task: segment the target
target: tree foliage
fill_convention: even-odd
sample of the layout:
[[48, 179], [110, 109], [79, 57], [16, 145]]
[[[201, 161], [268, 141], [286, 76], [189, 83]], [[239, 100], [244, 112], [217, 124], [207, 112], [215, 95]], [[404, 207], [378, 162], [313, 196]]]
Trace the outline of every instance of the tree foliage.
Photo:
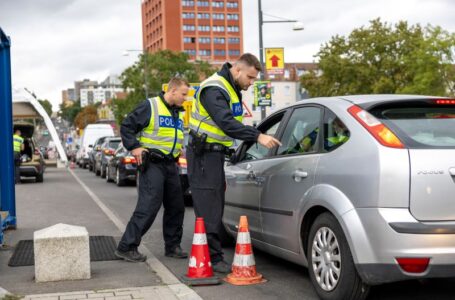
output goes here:
[[184, 78], [191, 82], [199, 82], [214, 73], [215, 69], [209, 64], [203, 61], [189, 62], [189, 56], [182, 52], [175, 52], [168, 50], [163, 50], [152, 54], [148, 53], [141, 55], [138, 62], [124, 70], [120, 77], [122, 81], [123, 87], [128, 93], [127, 99], [118, 99], [114, 100], [114, 113], [117, 123], [120, 124], [125, 116], [134, 109], [138, 103], [145, 99], [145, 87], [147, 87], [149, 98], [158, 95], [161, 91], [162, 84], [168, 82], [173, 76], [179, 76]]
[[76, 101], [73, 105], [69, 106], [66, 106], [62, 103], [60, 106], [59, 116], [66, 120], [72, 125], [74, 124], [74, 120], [81, 110], [80, 104], [79, 101]]
[[413, 94], [436, 95], [442, 96], [455, 94], [454, 86], [455, 78], [454, 58], [455, 52], [455, 34], [445, 31], [439, 27], [428, 25], [423, 28], [418, 24], [410, 27], [406, 21], [400, 21], [394, 26], [376, 19], [370, 22], [369, 27], [356, 29], [347, 37], [335, 36], [327, 43], [322, 45], [316, 57], [319, 58], [319, 68], [322, 73], [312, 72], [301, 77], [302, 84], [309, 92], [312, 97], [355, 94]]
[[44, 109], [45, 110], [49, 117], [51, 117], [52, 113], [52, 104], [46, 99], [42, 100], [38, 100], [38, 101]]
[[74, 124], [77, 128], [81, 129], [86, 127], [86, 125], [97, 122], [97, 107], [94, 105], [88, 105], [83, 108], [77, 115], [74, 120]]

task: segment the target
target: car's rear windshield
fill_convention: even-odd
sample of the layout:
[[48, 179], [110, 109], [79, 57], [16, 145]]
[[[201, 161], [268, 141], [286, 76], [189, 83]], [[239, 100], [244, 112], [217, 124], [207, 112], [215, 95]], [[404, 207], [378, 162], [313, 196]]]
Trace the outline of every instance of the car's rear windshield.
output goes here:
[[120, 140], [116, 141], [109, 141], [109, 148], [113, 149], [117, 149], [119, 145], [121, 142]]
[[414, 101], [394, 103], [389, 103], [374, 107], [370, 111], [375, 117], [379, 119], [398, 136], [403, 143], [409, 148], [451, 148], [455, 148], [455, 105], [451, 104], [440, 104], [435, 100], [427, 100], [425, 101]]

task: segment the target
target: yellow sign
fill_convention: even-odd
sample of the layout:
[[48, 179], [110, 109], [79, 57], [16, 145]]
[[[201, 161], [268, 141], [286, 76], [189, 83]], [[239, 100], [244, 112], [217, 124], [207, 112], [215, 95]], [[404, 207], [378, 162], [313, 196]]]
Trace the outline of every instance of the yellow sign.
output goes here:
[[266, 56], [265, 54], [266, 60], [266, 69], [268, 74], [283, 74], [284, 72], [284, 48], [266, 48], [265, 50]]
[[[193, 100], [196, 93], [199, 88], [199, 83], [190, 83], [190, 88], [187, 96], [187, 100], [183, 103], [183, 108], [185, 109], [184, 118], [184, 127], [188, 129], [190, 115], [192, 107]], [[162, 91], [166, 92], [168, 88], [168, 84], [162, 84]]]

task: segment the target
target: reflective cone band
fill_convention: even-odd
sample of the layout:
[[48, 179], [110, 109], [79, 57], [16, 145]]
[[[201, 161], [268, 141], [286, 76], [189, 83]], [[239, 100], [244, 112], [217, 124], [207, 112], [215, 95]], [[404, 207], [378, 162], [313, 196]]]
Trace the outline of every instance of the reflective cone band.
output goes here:
[[254, 256], [252, 248], [250, 236], [248, 227], [247, 216], [241, 216], [240, 221], [236, 247], [235, 254], [232, 266], [232, 272], [224, 280], [234, 285], [248, 285], [260, 283], [267, 281], [262, 277], [262, 275], [256, 272], [256, 268]]
[[184, 283], [188, 285], [208, 285], [219, 284], [220, 280], [214, 275], [209, 252], [205, 228], [203, 218], [196, 218], [195, 229], [193, 241], [187, 274], [181, 277]]

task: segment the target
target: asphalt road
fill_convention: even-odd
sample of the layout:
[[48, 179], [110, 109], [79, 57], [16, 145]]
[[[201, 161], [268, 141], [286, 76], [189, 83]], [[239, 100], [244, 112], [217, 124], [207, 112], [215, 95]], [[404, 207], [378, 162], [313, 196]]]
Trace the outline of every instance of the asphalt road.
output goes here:
[[[196, 292], [205, 299], [299, 299], [310, 300], [318, 298], [312, 287], [306, 268], [293, 264], [255, 249], [254, 253], [258, 270], [268, 281], [263, 284], [240, 287], [224, 283], [218, 286], [202, 287], [195, 287]], [[427, 299], [455, 299], [453, 288], [455, 284], [455, 278], [449, 279], [409, 281], [372, 287], [368, 299], [388, 299], [395, 300], [410, 299], [414, 300]], [[108, 183], [88, 170], [74, 169], [77, 175], [126, 225], [136, 205], [137, 192], [135, 186], [118, 187], [112, 183]], [[164, 247], [161, 228], [162, 224], [162, 215], [160, 211], [152, 227], [144, 237], [143, 244], [178, 277], [186, 273], [188, 261], [168, 258], [164, 256]], [[187, 207], [185, 213], [184, 232], [182, 242], [183, 249], [190, 252], [194, 226], [194, 214], [191, 207]], [[234, 247], [224, 249], [227, 262], [233, 261]]]

